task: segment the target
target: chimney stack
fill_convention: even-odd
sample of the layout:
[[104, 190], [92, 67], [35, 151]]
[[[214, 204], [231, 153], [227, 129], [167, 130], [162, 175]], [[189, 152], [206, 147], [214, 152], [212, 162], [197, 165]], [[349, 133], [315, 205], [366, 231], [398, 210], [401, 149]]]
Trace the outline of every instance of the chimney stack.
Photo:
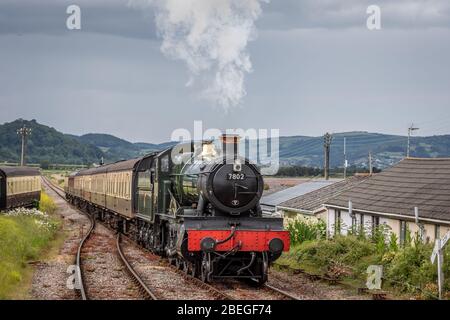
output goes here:
[[228, 158], [230, 158], [237, 159], [238, 153], [238, 148], [240, 141], [240, 137], [239, 135], [231, 134], [223, 134], [221, 137], [223, 154]]

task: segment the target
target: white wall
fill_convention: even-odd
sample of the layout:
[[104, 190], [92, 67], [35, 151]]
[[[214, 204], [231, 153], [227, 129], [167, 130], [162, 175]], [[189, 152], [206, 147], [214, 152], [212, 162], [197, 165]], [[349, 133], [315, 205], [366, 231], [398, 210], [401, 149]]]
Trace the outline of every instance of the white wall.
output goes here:
[[[400, 219], [389, 218], [380, 216], [379, 220], [379, 224], [385, 224], [388, 228], [388, 236], [391, 233], [395, 233], [397, 237], [397, 241], [400, 242]], [[372, 230], [372, 215], [366, 214], [356, 214], [356, 228], [360, 228], [362, 216], [363, 216], [364, 229], [367, 236], [371, 236]], [[349, 230], [352, 228], [352, 219], [348, 211], [341, 210], [341, 235], [347, 235]], [[327, 222], [327, 231], [330, 236], [334, 236], [336, 220], [335, 221], [336, 210], [332, 208], [328, 208], [326, 216]], [[435, 240], [435, 224], [425, 224], [425, 231], [424, 240], [433, 243]], [[411, 232], [411, 236], [414, 237], [419, 228], [415, 222], [408, 221], [407, 226]], [[440, 235], [441, 239], [450, 229], [450, 226], [446, 226], [440, 225]]]

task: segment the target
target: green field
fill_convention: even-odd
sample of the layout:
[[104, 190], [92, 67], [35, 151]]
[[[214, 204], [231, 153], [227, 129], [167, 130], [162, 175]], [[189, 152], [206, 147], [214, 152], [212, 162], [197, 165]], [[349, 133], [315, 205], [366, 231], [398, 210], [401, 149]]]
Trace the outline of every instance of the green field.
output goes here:
[[5, 213], [0, 213], [0, 299], [18, 299], [26, 297], [29, 284], [31, 280], [32, 270], [29, 265], [29, 261], [39, 260], [51, 246], [52, 242], [55, 238], [60, 224], [59, 220], [55, 215], [56, 208], [53, 200], [43, 193], [41, 198], [40, 211], [33, 209], [29, 210], [23, 209], [19, 209]]

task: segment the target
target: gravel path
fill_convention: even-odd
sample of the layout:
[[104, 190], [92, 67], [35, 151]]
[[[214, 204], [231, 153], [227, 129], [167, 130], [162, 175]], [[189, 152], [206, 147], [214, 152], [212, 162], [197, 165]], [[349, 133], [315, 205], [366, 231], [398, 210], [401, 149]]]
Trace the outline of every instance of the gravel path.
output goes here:
[[279, 271], [271, 269], [269, 276], [269, 281], [267, 282], [275, 287], [293, 295], [303, 300], [369, 300], [372, 298], [368, 295], [363, 295], [357, 294], [356, 290], [348, 289], [338, 285], [331, 285], [323, 282], [311, 280], [306, 274], [291, 274], [286, 271]]
[[219, 282], [215, 283], [214, 286], [228, 295], [232, 297], [236, 300], [285, 300], [285, 297], [267, 288], [263, 287], [259, 288], [241, 281], [235, 280], [225, 280], [227, 281]]
[[77, 249], [80, 240], [84, 232], [88, 230], [90, 223], [88, 219], [70, 206], [68, 203], [61, 198], [52, 190], [44, 185], [45, 190], [48, 195], [53, 198], [57, 207], [57, 212], [62, 218], [62, 231], [65, 237], [64, 242], [56, 255], [51, 257], [48, 261], [34, 263], [35, 269], [32, 281], [31, 294], [31, 299], [44, 300], [57, 300], [78, 299], [76, 293], [72, 290], [68, 289], [66, 285], [67, 280], [70, 275], [67, 272], [68, 267], [74, 264]]

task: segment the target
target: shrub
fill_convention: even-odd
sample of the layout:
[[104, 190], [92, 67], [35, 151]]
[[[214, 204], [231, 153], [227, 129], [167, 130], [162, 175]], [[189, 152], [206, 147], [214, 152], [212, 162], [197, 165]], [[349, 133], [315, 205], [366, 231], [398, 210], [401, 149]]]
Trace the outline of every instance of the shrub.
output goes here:
[[46, 213], [50, 215], [53, 215], [56, 211], [57, 208], [55, 203], [53, 202], [55, 201], [44, 192], [41, 192], [41, 196], [39, 206], [39, 210]]
[[291, 243], [294, 245], [302, 243], [309, 240], [324, 239], [326, 236], [326, 224], [321, 220], [318, 222], [310, 222], [303, 220], [295, 219], [289, 223], [287, 228], [290, 233]]
[[361, 269], [365, 270], [369, 264], [364, 259], [377, 253], [376, 247], [374, 244], [368, 241], [362, 241], [354, 236], [338, 236], [333, 239], [327, 240], [312, 241], [301, 246], [298, 251], [298, 260], [307, 262], [308, 264], [318, 266], [324, 273], [339, 266], [345, 266], [353, 268], [353, 272], [359, 273]]

